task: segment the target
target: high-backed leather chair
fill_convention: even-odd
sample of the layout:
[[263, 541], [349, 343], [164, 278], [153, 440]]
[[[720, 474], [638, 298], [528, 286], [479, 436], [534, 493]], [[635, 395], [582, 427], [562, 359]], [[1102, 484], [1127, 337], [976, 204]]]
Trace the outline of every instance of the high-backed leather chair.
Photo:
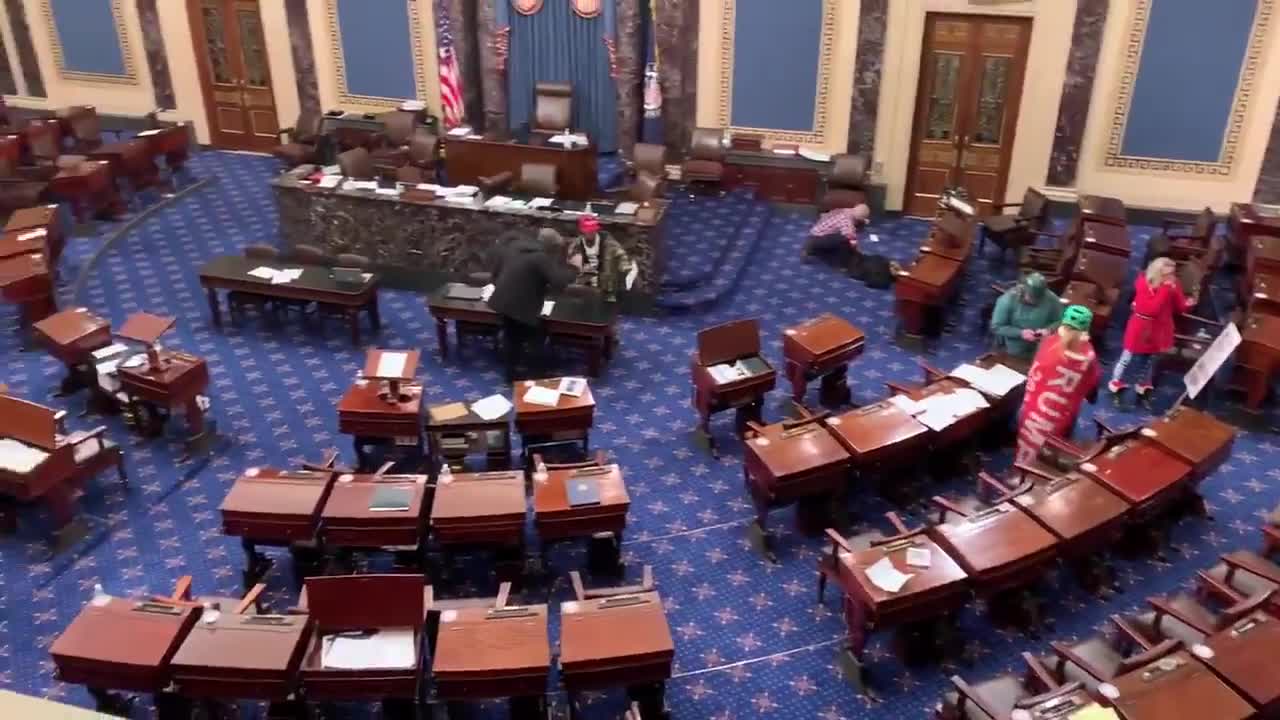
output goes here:
[[316, 162], [322, 116], [316, 112], [302, 111], [299, 115], [293, 127], [281, 129], [278, 133], [283, 143], [272, 150], [272, 155], [284, 162], [291, 168], [302, 164]]
[[410, 151], [409, 144], [414, 133], [418, 114], [412, 111], [396, 110], [381, 115], [383, 130], [373, 137], [370, 145], [371, 159], [376, 168], [392, 171], [406, 162]]
[[332, 258], [322, 249], [312, 245], [306, 244], [299, 244], [294, 246], [291, 258], [296, 262], [308, 265], [326, 266], [331, 264]]
[[341, 253], [334, 258], [334, 267], [365, 269], [369, 269], [372, 264], [369, 258], [363, 255], [352, 253]]
[[437, 165], [439, 154], [439, 138], [423, 126], [415, 129], [409, 141], [407, 156], [403, 165], [396, 169], [396, 179], [401, 181], [418, 183], [429, 182], [435, 179]]
[[72, 167], [83, 162], [87, 158], [77, 155], [63, 155], [62, 148], [63, 139], [60, 121], [55, 118], [42, 118], [31, 120], [23, 131], [24, 138], [33, 164], [60, 167]]
[[62, 115], [62, 120], [65, 131], [72, 141], [72, 151], [76, 153], [85, 153], [98, 149], [103, 143], [100, 119], [94, 106], [83, 105], [67, 108]]
[[522, 163], [519, 179], [515, 179], [510, 171], [479, 179], [479, 185], [486, 192], [495, 192], [509, 187], [518, 192], [550, 197], [554, 197], [558, 191], [557, 169], [555, 165], [543, 163]]
[[364, 148], [353, 148], [338, 155], [338, 163], [341, 173], [348, 178], [363, 180], [375, 179], [375, 169], [369, 151]]
[[655, 199], [661, 195], [661, 179], [647, 172], [639, 172], [627, 190], [626, 194], [628, 201], [643, 203]]
[[15, 135], [2, 135], [0, 139], [0, 213], [7, 215], [17, 210], [40, 204], [45, 197], [49, 185], [44, 180], [54, 172], [53, 168], [41, 169], [20, 169], [18, 164], [21, 151], [21, 139]]
[[707, 128], [695, 128], [691, 136], [688, 156], [682, 166], [682, 178], [686, 184], [698, 183], [719, 185], [723, 180], [725, 149], [722, 143], [723, 132], [719, 129]]
[[660, 178], [665, 177], [666, 155], [666, 145], [647, 143], [635, 143], [631, 165], [633, 171], [638, 174], [642, 172], [648, 173]]
[[572, 127], [572, 85], [568, 83], [559, 83], [544, 82], [535, 84], [534, 93], [534, 114], [531, 132], [550, 134], [557, 134]]
[[1010, 207], [1017, 207], [1018, 211], [1013, 214], [1001, 214], [982, 218], [983, 228], [979, 245], [979, 253], [984, 249], [987, 239], [1000, 248], [1003, 256], [1004, 251], [1013, 250], [1016, 254], [1022, 248], [1034, 244], [1038, 233], [1044, 229], [1048, 219], [1049, 204], [1046, 196], [1035, 188], [1028, 187], [1020, 203], [999, 203], [992, 206], [999, 213]]
[[865, 185], [867, 170], [867, 162], [865, 156], [850, 154], [838, 154], [833, 156], [831, 168], [827, 181], [827, 187], [820, 201], [821, 210], [826, 211], [837, 208], [850, 208], [866, 203]]

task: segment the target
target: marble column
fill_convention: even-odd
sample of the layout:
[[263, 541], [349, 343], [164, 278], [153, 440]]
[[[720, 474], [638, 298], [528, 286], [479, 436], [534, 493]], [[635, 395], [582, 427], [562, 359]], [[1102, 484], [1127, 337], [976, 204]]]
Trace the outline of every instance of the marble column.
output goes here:
[[504, 2], [508, 0], [478, 0], [477, 5], [477, 22], [478, 32], [476, 36], [479, 47], [479, 62], [481, 74], [481, 87], [485, 131], [504, 131], [508, 129], [508, 118], [507, 88], [505, 68], [499, 68], [497, 57], [492, 44], [499, 30], [493, 2]]
[[1257, 203], [1280, 204], [1280, 106], [1274, 117], [1268, 144], [1264, 155], [1260, 175], [1254, 190], [1253, 201]]
[[13, 95], [17, 94], [17, 88], [15, 76], [7, 54], [7, 49], [1, 36], [0, 38], [0, 94], [9, 95]]
[[642, 46], [640, 8], [640, 0], [617, 0], [616, 35], [617, 77], [615, 81], [617, 92], [618, 132], [618, 147], [621, 154], [630, 158], [635, 143], [639, 125], [640, 101], [640, 81], [643, 71], [642, 63], [644, 50]]
[[136, 6], [142, 31], [144, 50], [151, 78], [155, 104], [156, 108], [168, 110], [176, 108], [176, 100], [170, 73], [164, 40], [161, 30], [157, 7], [157, 0], [136, 0]]
[[19, 62], [26, 84], [28, 97], [46, 97], [46, 91], [37, 57], [34, 48], [30, 29], [27, 19], [23, 0], [4, 0], [15, 42]]
[[292, 58], [295, 72], [300, 112], [318, 114], [322, 113], [315, 59], [311, 35], [310, 19], [306, 0], [284, 0]]
[[653, 0], [656, 15], [655, 30], [658, 48], [659, 75], [663, 96], [662, 116], [665, 139], [669, 152], [677, 158], [682, 157], [688, 145], [692, 130], [696, 122], [697, 92], [698, 17], [699, 3], [679, 0]]
[[1047, 180], [1048, 185], [1058, 187], [1071, 187], [1075, 184], [1082, 141], [1089, 112], [1096, 71], [1109, 4], [1108, 0], [1078, 0], [1072, 35], [1072, 43], [1064, 82]]
[[888, 0], [862, 0], [861, 4], [848, 137], [848, 153], [872, 157], [877, 119], [888, 10]]
[[481, 127], [484, 114], [482, 94], [483, 83], [480, 66], [477, 8], [478, 4], [475, 0], [436, 0], [435, 7], [437, 13], [447, 13], [449, 21], [454, 54], [457, 60], [464, 106], [464, 117], [467, 122], [475, 124], [477, 128]]

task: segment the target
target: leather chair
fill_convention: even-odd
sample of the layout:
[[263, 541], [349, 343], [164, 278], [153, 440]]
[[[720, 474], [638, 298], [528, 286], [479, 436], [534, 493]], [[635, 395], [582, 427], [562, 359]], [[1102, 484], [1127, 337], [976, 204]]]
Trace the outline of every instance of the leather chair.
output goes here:
[[351, 253], [344, 253], [337, 255], [334, 259], [334, 267], [351, 268], [366, 270], [370, 268], [372, 264], [369, 258], [362, 255]]
[[1025, 652], [1021, 655], [1028, 667], [1025, 675], [1006, 674], [981, 682], [970, 683], [958, 676], [951, 676], [952, 689], [945, 693], [936, 715], [939, 720], [1000, 720], [1010, 717], [1014, 709], [1021, 707], [1032, 707], [1060, 695], [1067, 695], [1079, 691], [1079, 683], [1057, 684], [1037, 658]]
[[407, 158], [405, 164], [396, 169], [396, 180], [404, 182], [418, 183], [433, 182], [436, 178], [436, 171], [439, 155], [439, 138], [424, 127], [418, 127], [414, 132], [409, 141]]
[[572, 85], [568, 83], [558, 83], [545, 82], [534, 85], [534, 103], [533, 122], [530, 129], [533, 133], [549, 135], [559, 134], [572, 127]]
[[[1236, 551], [1222, 556], [1220, 563], [1198, 573], [1202, 585], [1207, 594], [1222, 602], [1234, 604], [1267, 592], [1280, 592], [1280, 566], [1260, 555], [1249, 551]], [[1274, 595], [1267, 612], [1280, 617], [1280, 600], [1276, 600]]]
[[549, 197], [555, 197], [558, 189], [557, 176], [557, 167], [551, 164], [541, 163], [522, 163], [518, 181], [510, 171], [503, 172], [493, 176], [479, 178], [479, 185], [484, 192], [489, 193], [497, 192], [509, 187], [517, 192]]
[[832, 157], [831, 169], [827, 181], [827, 188], [820, 202], [820, 208], [823, 212], [838, 208], [851, 208], [867, 202], [865, 187], [867, 171], [867, 162], [865, 156], [850, 154], [838, 154]]
[[306, 244], [300, 244], [294, 246], [291, 256], [291, 260], [307, 265], [328, 266], [332, 264], [332, 258], [322, 249], [312, 245]]
[[405, 164], [410, 152], [409, 143], [414, 134], [418, 113], [410, 111], [396, 110], [381, 115], [383, 130], [372, 137], [370, 147], [371, 159], [376, 168], [391, 173], [395, 168]]
[[63, 155], [62, 150], [63, 139], [60, 121], [54, 118], [32, 119], [23, 131], [24, 136], [32, 164], [40, 166], [63, 168], [73, 167], [85, 161], [85, 156], [77, 155]]
[[47, 198], [48, 186], [46, 181], [55, 171], [51, 168], [36, 169], [19, 167], [18, 162], [21, 151], [21, 139], [15, 135], [2, 135], [0, 139], [0, 213], [7, 215], [17, 210], [41, 204]]
[[72, 152], [79, 153], [86, 153], [98, 149], [103, 143], [100, 119], [94, 106], [82, 105], [69, 108], [65, 110], [62, 116], [63, 129], [72, 141]]
[[341, 173], [348, 178], [360, 180], [371, 180], [375, 178], [375, 169], [369, 151], [364, 148], [354, 148], [338, 155], [338, 163]]
[[290, 168], [303, 164], [318, 162], [318, 147], [322, 117], [319, 113], [302, 111], [299, 115], [293, 127], [281, 129], [278, 133], [283, 142], [271, 151], [273, 156], [285, 163]]
[[1007, 208], [1018, 207], [1018, 212], [1014, 214], [1004, 214], [989, 216], [982, 219], [983, 229], [979, 244], [979, 254], [983, 250], [988, 239], [1001, 250], [1002, 258], [1005, 251], [1012, 250], [1016, 253], [1023, 247], [1029, 246], [1035, 242], [1037, 233], [1043, 230], [1048, 219], [1049, 202], [1046, 196], [1034, 188], [1028, 188], [1021, 202], [992, 204], [993, 211], [1002, 212]]
[[1176, 640], [1166, 640], [1148, 649], [1123, 631], [1096, 635], [1071, 644], [1055, 641], [1051, 643], [1056, 658], [1049, 668], [1059, 682], [1080, 682], [1093, 695], [1098, 695], [1098, 686], [1135, 669], [1142, 667], [1179, 650], [1183, 645]]
[[1179, 256], [1184, 250], [1199, 249], [1207, 249], [1210, 245], [1218, 220], [1211, 207], [1205, 207], [1197, 216], [1193, 224], [1173, 219], [1162, 220], [1161, 235], [1171, 243], [1171, 249], [1176, 253], [1170, 255], [1176, 259], [1187, 259]]
[[[234, 324], [238, 324], [240, 320], [248, 310], [256, 311], [265, 318], [275, 320], [275, 305], [270, 297], [247, 291], [230, 291], [228, 295], [228, 309]], [[274, 246], [262, 244], [256, 244], [243, 247], [242, 252], [245, 258], [270, 262], [279, 259], [280, 251]]]
[[720, 129], [704, 128], [695, 128], [691, 136], [688, 156], [682, 165], [682, 178], [686, 185], [702, 184], [719, 186], [723, 179], [725, 150], [722, 144], [723, 133]]
[[662, 195], [661, 187], [662, 183], [658, 177], [646, 172], [639, 172], [632, 183], [628, 188], [626, 194], [627, 200], [639, 203], [646, 203]]
[[664, 145], [648, 143], [635, 143], [632, 160], [630, 166], [634, 174], [647, 173], [659, 178], [665, 177], [666, 169], [666, 149]]

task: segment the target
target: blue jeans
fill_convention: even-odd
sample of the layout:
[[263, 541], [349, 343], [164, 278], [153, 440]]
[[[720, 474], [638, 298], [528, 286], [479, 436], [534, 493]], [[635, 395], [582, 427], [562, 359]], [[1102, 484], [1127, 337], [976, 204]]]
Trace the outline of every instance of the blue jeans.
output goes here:
[[1153, 385], [1153, 379], [1155, 354], [1133, 353], [1124, 349], [1114, 368], [1111, 378], [1112, 382], [1125, 382], [1128, 375], [1135, 375], [1139, 378], [1135, 384], [1149, 387]]

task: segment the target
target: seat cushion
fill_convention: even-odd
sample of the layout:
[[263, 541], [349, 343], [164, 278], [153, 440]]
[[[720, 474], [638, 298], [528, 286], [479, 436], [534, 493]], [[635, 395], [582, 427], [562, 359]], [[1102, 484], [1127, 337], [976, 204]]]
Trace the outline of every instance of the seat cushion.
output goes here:
[[988, 232], [997, 233], [1005, 233], [1018, 227], [1018, 216], [1006, 215], [987, 217], [983, 219], [983, 224]]
[[867, 201], [865, 192], [858, 190], [839, 188], [827, 189], [822, 198], [822, 205], [824, 209], [845, 208], [851, 208], [861, 204], [865, 204]]
[[717, 161], [709, 160], [692, 159], [685, 162], [683, 166], [683, 175], [685, 180], [720, 180], [723, 174], [723, 164]]
[[290, 143], [276, 147], [272, 150], [272, 154], [277, 158], [293, 165], [299, 165], [310, 161], [314, 154], [314, 147], [312, 146], [300, 143]]
[[[1028, 696], [1027, 692], [1021, 679], [1013, 675], [1003, 675], [993, 679], [975, 684], [973, 688], [987, 706], [997, 711], [997, 717], [1004, 718], [1009, 716], [1018, 701]], [[966, 713], [966, 718], [986, 718], [985, 714], [978, 710], [976, 715]]]

